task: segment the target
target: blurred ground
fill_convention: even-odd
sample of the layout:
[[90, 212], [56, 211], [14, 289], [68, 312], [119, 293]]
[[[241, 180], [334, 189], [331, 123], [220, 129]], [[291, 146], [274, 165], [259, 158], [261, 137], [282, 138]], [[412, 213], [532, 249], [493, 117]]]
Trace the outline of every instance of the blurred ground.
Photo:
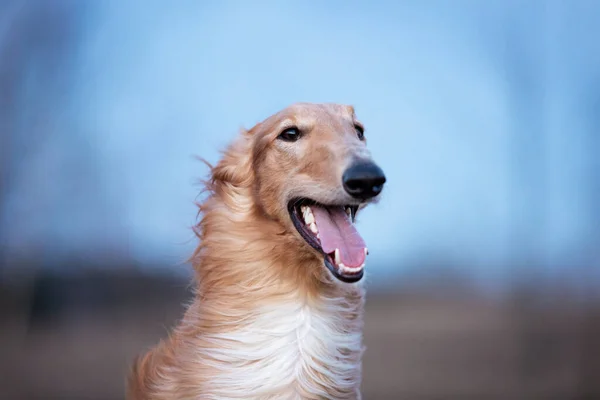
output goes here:
[[[524, 291], [500, 298], [483, 297], [474, 291], [442, 286], [408, 285], [392, 294], [370, 293], [367, 305], [365, 338], [367, 349], [364, 361], [364, 394], [366, 399], [408, 399], [412, 400], [481, 399], [600, 399], [600, 309], [597, 304], [583, 301], [570, 293], [556, 288], [546, 297]], [[184, 304], [190, 296], [188, 280], [140, 275], [126, 269], [113, 274], [96, 272], [83, 275], [44, 275], [28, 281], [23, 279], [2, 286], [0, 304], [2, 329], [0, 333], [0, 399], [123, 399], [125, 374], [133, 357], [164, 336], [182, 314]]]

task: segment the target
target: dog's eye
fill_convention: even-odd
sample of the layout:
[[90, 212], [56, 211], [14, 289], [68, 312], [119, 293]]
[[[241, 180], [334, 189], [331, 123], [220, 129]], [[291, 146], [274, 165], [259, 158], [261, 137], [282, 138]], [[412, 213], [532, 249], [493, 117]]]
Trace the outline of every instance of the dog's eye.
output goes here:
[[280, 134], [277, 138], [285, 141], [292, 142], [296, 141], [301, 137], [301, 133], [299, 129], [295, 127], [291, 127], [286, 129], [282, 132]]
[[364, 140], [364, 128], [363, 128], [359, 125], [355, 125], [355, 129], [357, 133], [359, 140]]

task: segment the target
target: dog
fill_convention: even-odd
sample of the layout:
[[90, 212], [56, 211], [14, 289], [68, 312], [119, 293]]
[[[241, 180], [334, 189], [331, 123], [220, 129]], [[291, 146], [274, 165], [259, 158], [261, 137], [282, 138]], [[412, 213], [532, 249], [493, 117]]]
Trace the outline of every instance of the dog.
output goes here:
[[128, 379], [128, 398], [137, 400], [210, 399], [360, 399], [363, 315], [365, 292], [363, 275], [368, 248], [354, 226], [355, 216], [368, 204], [378, 200], [386, 179], [382, 169], [374, 163], [366, 145], [364, 126], [357, 120], [354, 107], [335, 104], [297, 103], [286, 108], [241, 134], [224, 152], [221, 159], [210, 171], [210, 178], [205, 182], [207, 197], [199, 206], [200, 221], [195, 229], [200, 243], [190, 259], [196, 274], [196, 293], [182, 320], [169, 337], [135, 362]]

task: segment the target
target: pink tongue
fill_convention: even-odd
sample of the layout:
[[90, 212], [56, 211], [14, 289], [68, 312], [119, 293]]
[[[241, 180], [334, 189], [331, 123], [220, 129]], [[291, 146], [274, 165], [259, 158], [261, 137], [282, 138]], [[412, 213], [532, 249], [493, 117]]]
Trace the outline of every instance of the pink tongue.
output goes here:
[[334, 257], [334, 252], [336, 248], [340, 250], [340, 261], [346, 266], [354, 268], [360, 267], [365, 262], [365, 253], [364, 249], [366, 246], [364, 241], [351, 222], [345, 211], [342, 207], [333, 207], [327, 208], [316, 206], [310, 206], [316, 221], [322, 247], [324, 252]]

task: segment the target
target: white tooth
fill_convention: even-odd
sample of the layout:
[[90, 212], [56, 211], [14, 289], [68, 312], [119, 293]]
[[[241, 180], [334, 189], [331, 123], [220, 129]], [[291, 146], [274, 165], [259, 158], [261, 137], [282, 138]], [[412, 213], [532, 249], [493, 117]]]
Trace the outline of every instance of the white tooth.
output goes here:
[[335, 264], [341, 267], [343, 264], [341, 262], [340, 256], [340, 252], [338, 248], [336, 248], [334, 254], [334, 258]]
[[349, 273], [353, 273], [351, 274], [357, 273], [363, 269], [364, 265], [364, 264], [359, 267], [350, 267], [343, 265], [345, 264], [340, 264], [339, 268], [344, 272]]
[[305, 223], [307, 224], [311, 224], [315, 222], [314, 216], [310, 210], [304, 214]]
[[320, 241], [320, 235], [318, 232], [316, 236], [318, 240], [319, 239]]
[[351, 211], [350, 207], [346, 207], [345, 209], [346, 213], [348, 216], [349, 217], [351, 217]]
[[314, 222], [309, 225], [311, 231], [316, 234], [318, 233], [318, 230], [316, 225]]
[[304, 205], [302, 205], [301, 208], [302, 213], [305, 214], [308, 207]]
[[365, 256], [369, 254], [368, 250], [365, 246], [364, 250]]

